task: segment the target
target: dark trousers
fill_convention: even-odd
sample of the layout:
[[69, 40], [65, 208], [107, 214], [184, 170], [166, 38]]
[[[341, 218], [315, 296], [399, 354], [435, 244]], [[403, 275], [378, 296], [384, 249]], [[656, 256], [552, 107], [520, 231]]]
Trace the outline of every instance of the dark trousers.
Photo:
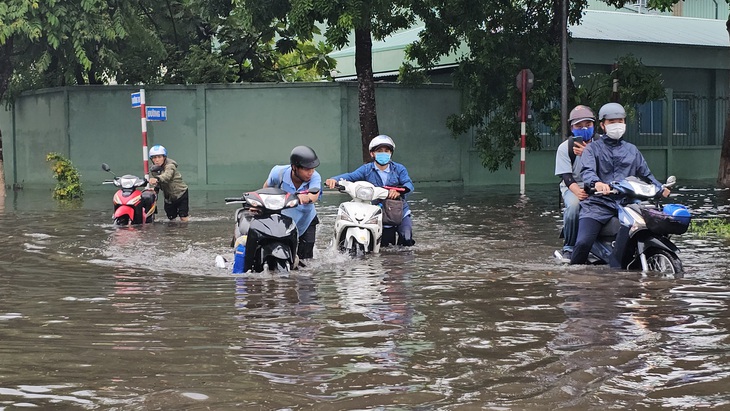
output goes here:
[[[581, 218], [580, 220], [578, 233], [575, 246], [571, 258], [570, 264], [586, 264], [590, 251], [600, 232], [603, 227], [602, 223], [594, 219], [588, 218]], [[617, 235], [613, 250], [608, 262], [612, 268], [622, 268], [623, 251], [628, 240], [628, 228], [622, 226]]]
[[[384, 227], [381, 239], [381, 246], [384, 247], [394, 244], [406, 246], [411, 246], [415, 244], [415, 242], [412, 237], [412, 220], [411, 215], [403, 216], [403, 219], [400, 225], [392, 227]], [[396, 239], [396, 233], [397, 235], [397, 242]]]
[[315, 217], [307, 229], [299, 238], [297, 252], [297, 254], [300, 260], [313, 258], [313, 251], [315, 243], [316, 237], [316, 227], [319, 222], [318, 217]]

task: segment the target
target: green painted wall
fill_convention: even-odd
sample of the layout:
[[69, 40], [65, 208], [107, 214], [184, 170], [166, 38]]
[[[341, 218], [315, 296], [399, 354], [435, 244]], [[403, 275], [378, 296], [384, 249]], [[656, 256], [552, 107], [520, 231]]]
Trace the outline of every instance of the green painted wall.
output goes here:
[[[273, 164], [286, 164], [292, 146], [303, 144], [311, 145], [321, 157], [320, 173], [324, 178], [362, 165], [356, 83], [304, 83], [300, 84], [247, 84], [150, 87], [146, 89], [147, 104], [168, 106], [168, 122], [148, 122], [148, 145], [164, 144], [178, 164], [185, 180], [192, 186], [240, 190], [260, 187]], [[45, 157], [48, 152], [56, 151], [70, 158], [79, 169], [86, 189], [99, 188], [108, 175], [99, 168], [102, 162], [108, 163], [115, 172], [142, 174], [142, 146], [140, 111], [132, 108], [130, 94], [139, 88], [125, 86], [87, 86], [51, 89], [27, 93], [18, 99], [12, 112], [0, 112], [4, 148], [6, 183], [28, 186], [53, 186], [55, 182]], [[468, 135], [454, 139], [445, 125], [447, 117], [460, 109], [461, 93], [446, 84], [412, 87], [378, 83], [376, 91], [379, 131], [393, 137], [397, 145], [394, 160], [405, 164], [416, 183], [423, 185], [484, 185], [505, 184], [519, 187], [519, 152], [516, 148], [513, 168], [492, 173], [484, 169]], [[681, 179], [715, 179], [719, 165], [719, 146], [700, 147], [647, 147], [641, 149], [654, 172], [660, 180], [670, 173]], [[554, 148], [526, 153], [526, 183], [531, 184], [557, 182], [554, 174]], [[520, 127], [515, 124], [515, 141]]]

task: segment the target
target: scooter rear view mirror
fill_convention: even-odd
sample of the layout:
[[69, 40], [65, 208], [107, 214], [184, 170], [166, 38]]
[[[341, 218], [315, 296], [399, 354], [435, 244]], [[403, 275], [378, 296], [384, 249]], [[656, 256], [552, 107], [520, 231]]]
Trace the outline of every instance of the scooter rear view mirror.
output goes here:
[[321, 189], [314, 187], [316, 188], [312, 188], [308, 190], [309, 194], [318, 194], [320, 190]]
[[102, 170], [108, 172], [111, 170], [108, 164], [104, 163], [102, 163], [101, 166]]

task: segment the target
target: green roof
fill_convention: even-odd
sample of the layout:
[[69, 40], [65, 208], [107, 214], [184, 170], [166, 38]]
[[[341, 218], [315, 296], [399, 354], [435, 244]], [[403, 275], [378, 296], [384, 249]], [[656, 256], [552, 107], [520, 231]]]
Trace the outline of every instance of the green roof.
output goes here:
[[[652, 43], [656, 44], [727, 48], [730, 44], [725, 20], [680, 17], [663, 15], [590, 10], [585, 12], [580, 25], [570, 25], [569, 30], [573, 39], [636, 43]], [[373, 41], [373, 69], [375, 73], [397, 73], [405, 58], [404, 48], [418, 39], [418, 35], [424, 28], [423, 24], [395, 34], [381, 41]], [[355, 46], [333, 52], [329, 55], [338, 61], [338, 77], [355, 75], [354, 62]], [[443, 57], [438, 65], [450, 65], [457, 62], [458, 54]]]

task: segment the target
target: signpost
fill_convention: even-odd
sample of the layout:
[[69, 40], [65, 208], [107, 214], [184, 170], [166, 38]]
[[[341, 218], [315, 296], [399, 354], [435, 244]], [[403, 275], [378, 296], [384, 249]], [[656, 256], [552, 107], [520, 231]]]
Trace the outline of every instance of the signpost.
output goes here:
[[145, 99], [145, 90], [140, 88], [140, 91], [135, 93], [131, 93], [131, 104], [132, 108], [140, 107], [141, 124], [142, 134], [143, 154], [144, 174], [146, 179], [149, 179], [149, 162], [147, 138], [147, 121], [167, 121], [167, 110], [166, 106], [153, 106], [147, 107]]
[[146, 113], [147, 117], [147, 121], [167, 121], [167, 106], [148, 106]]
[[526, 121], [528, 116], [527, 112], [528, 106], [526, 97], [527, 93], [532, 87], [534, 83], [534, 76], [530, 69], [522, 69], [518, 74], [516, 80], [518, 89], [521, 93], [521, 108], [520, 112], [521, 130], [521, 144], [520, 167], [520, 194], [525, 195], [525, 170], [526, 148]]

